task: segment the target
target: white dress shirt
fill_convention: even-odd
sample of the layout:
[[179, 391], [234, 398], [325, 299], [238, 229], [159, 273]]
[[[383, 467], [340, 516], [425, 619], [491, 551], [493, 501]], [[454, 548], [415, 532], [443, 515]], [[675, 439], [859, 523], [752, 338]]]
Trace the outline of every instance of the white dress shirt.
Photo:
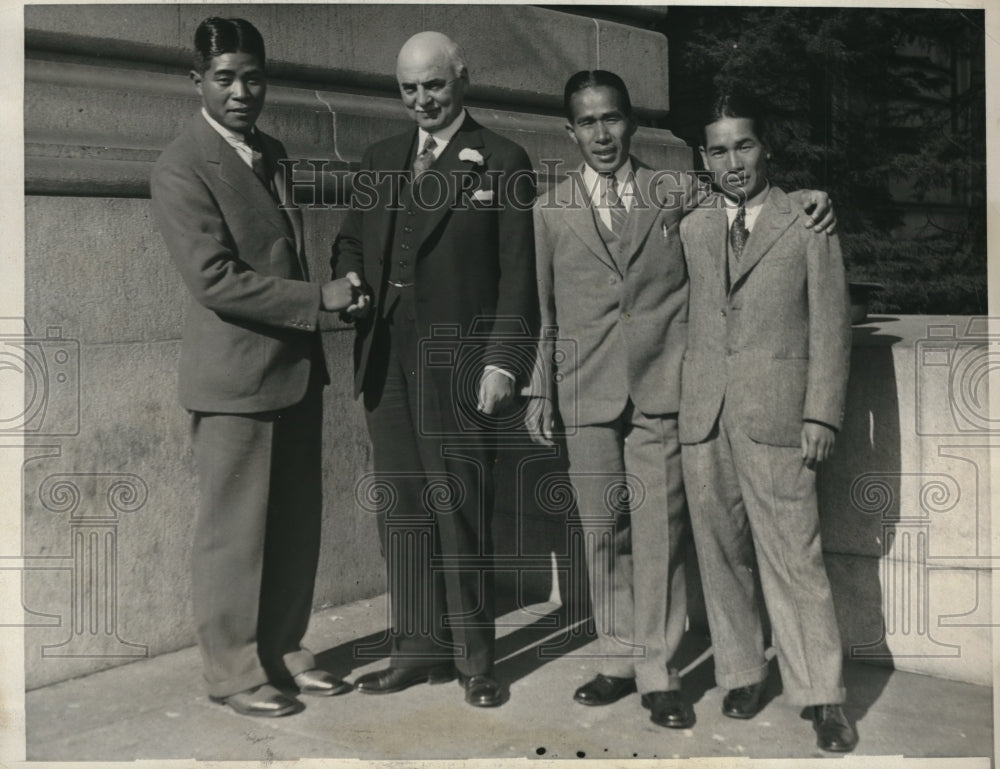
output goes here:
[[423, 127], [418, 128], [417, 154], [421, 152], [426, 142], [428, 136], [433, 135], [436, 143], [433, 153], [435, 160], [440, 157], [447, 145], [458, 131], [465, 119], [467, 114], [464, 109], [452, 123], [431, 135]]
[[[608, 229], [612, 229], [611, 216], [606, 200], [606, 190], [610, 179], [605, 175], [600, 174], [585, 163], [583, 171], [583, 179], [586, 189], [590, 194], [592, 206], [600, 217], [602, 222]], [[618, 195], [627, 213], [630, 211], [635, 193], [635, 184], [631, 158], [616, 171], [614, 175], [618, 183]]]
[[248, 167], [253, 168], [253, 151], [247, 143], [244, 135], [231, 131], [213, 119], [203, 107], [201, 111], [203, 116], [212, 128], [223, 137], [230, 146], [236, 151], [240, 158]]
[[[745, 206], [746, 211], [745, 216], [745, 226], [748, 232], [751, 232], [769, 191], [769, 183], [766, 183], [764, 189], [747, 202]], [[729, 229], [731, 229], [738, 212], [739, 206], [739, 202], [724, 196], [725, 206]]]

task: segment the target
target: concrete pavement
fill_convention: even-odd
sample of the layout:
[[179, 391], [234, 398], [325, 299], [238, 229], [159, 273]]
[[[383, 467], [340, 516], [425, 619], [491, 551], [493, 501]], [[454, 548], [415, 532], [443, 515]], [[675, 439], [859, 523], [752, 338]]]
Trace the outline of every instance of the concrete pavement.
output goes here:
[[[191, 648], [34, 690], [26, 695], [28, 760], [222, 759], [266, 762], [304, 758], [412, 759], [502, 758], [561, 759], [574, 758], [633, 759], [708, 757], [800, 758], [819, 757], [810, 723], [782, 699], [778, 674], [772, 669], [769, 692], [772, 699], [755, 719], [740, 723], [720, 714], [723, 692], [714, 686], [710, 659], [686, 673], [683, 685], [694, 701], [698, 721], [691, 730], [675, 731], [652, 725], [636, 694], [607, 707], [589, 708], [572, 702], [572, 691], [593, 675], [592, 640], [580, 626], [568, 631], [558, 606], [550, 602], [504, 616], [499, 623], [497, 677], [509, 688], [510, 700], [500, 708], [485, 710], [465, 706], [458, 684], [419, 685], [398, 694], [375, 696], [353, 692], [333, 698], [302, 698], [305, 711], [276, 720], [246, 718], [208, 700], [202, 685], [198, 651]], [[851, 662], [844, 669], [849, 699], [846, 712], [861, 734], [856, 756], [896, 756], [939, 757], [993, 756], [992, 692], [989, 688]], [[316, 612], [306, 642], [319, 653], [320, 665], [349, 680], [385, 664], [379, 642], [385, 623], [385, 599], [381, 597]], [[695, 637], [684, 651], [685, 659], [695, 660], [706, 644]]]

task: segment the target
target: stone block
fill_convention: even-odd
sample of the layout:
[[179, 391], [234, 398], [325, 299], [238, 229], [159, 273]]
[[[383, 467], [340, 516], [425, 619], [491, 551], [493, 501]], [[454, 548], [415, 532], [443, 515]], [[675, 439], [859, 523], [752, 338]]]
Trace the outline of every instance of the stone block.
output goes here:
[[982, 685], [990, 685], [992, 680], [989, 572], [975, 569], [926, 569], [913, 562], [826, 553], [826, 564], [832, 587], [845, 655], [852, 660]]

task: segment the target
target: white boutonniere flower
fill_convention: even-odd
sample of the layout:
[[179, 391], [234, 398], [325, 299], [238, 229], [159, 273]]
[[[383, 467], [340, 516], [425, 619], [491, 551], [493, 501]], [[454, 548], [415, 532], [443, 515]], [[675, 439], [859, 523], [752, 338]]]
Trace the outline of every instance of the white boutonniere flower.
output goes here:
[[484, 165], [484, 158], [477, 150], [470, 148], [463, 148], [459, 154], [459, 160], [471, 162], [476, 165]]

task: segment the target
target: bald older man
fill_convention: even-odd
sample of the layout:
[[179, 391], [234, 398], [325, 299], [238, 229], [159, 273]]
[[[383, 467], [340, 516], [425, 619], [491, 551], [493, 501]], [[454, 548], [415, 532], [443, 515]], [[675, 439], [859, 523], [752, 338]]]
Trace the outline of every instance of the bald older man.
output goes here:
[[355, 395], [362, 394], [374, 455], [375, 475], [370, 497], [378, 503], [378, 523], [388, 574], [392, 648], [389, 668], [359, 677], [355, 688], [366, 694], [396, 692], [418, 683], [452, 680], [457, 670], [468, 704], [485, 708], [501, 704], [504, 692], [493, 676], [495, 642], [490, 527], [494, 428], [529, 373], [517, 352], [538, 331], [532, 216], [535, 189], [529, 160], [523, 148], [479, 125], [463, 108], [470, 75], [459, 46], [439, 32], [422, 32], [409, 39], [399, 52], [396, 73], [403, 104], [416, 126], [367, 148], [355, 181], [355, 199], [333, 247], [332, 266], [337, 277], [355, 272], [366, 282], [372, 302], [353, 314], [357, 322]]

